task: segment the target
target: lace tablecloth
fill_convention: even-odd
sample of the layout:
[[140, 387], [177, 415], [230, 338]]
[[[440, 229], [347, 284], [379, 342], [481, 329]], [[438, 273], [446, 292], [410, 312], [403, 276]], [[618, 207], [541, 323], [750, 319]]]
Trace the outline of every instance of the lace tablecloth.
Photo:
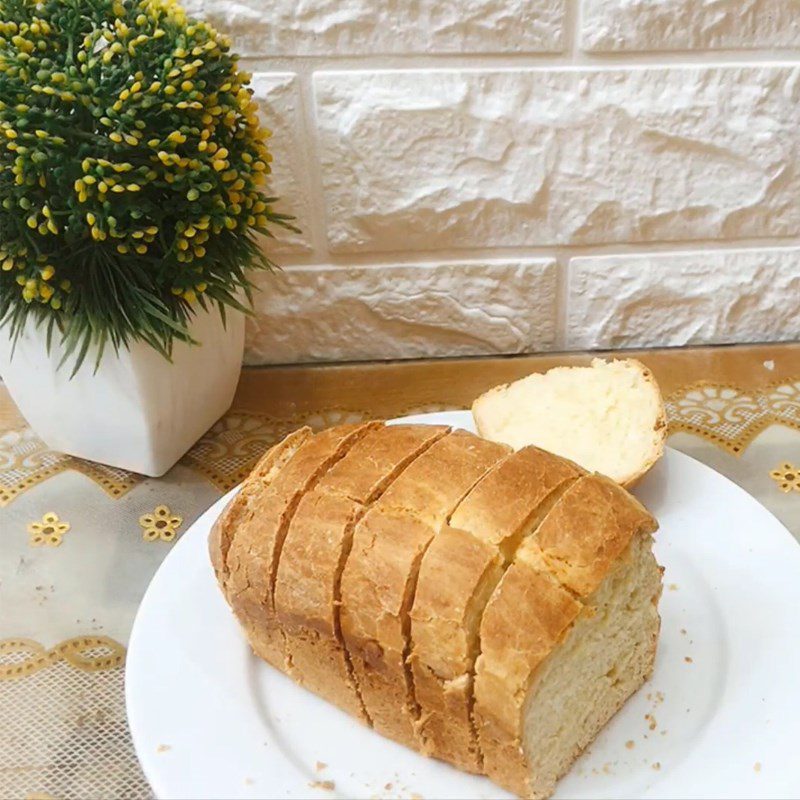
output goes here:
[[[137, 763], [126, 722], [123, 691], [126, 645], [136, 609], [152, 575], [179, 536], [219, 495], [240, 481], [259, 454], [283, 433], [303, 423], [319, 428], [338, 422], [468, 406], [476, 395], [493, 385], [560, 363], [585, 363], [585, 356], [565, 356], [254, 369], [244, 372], [233, 408], [165, 477], [155, 480], [50, 452], [25, 423], [0, 385], [0, 798], [146, 798], [152, 795]], [[714, 467], [753, 494], [800, 538], [800, 345], [659, 351], [635, 354], [653, 369], [667, 399], [671, 445]]]

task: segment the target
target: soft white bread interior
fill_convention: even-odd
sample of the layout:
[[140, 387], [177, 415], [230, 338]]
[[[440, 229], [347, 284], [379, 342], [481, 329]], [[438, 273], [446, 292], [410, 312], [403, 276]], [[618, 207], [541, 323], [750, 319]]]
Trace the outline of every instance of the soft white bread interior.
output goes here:
[[598, 472], [625, 486], [630, 486], [643, 476], [662, 455], [667, 430], [664, 406], [659, 388], [651, 372], [636, 359], [610, 360], [594, 359], [590, 367], [558, 367], [542, 374], [533, 374], [507, 385], [498, 386], [482, 395], [473, 403], [472, 412], [478, 432], [483, 437], [518, 449], [527, 445], [534, 445], [572, 460], [589, 471]]
[[661, 592], [661, 572], [652, 554], [652, 537], [646, 534], [634, 537], [625, 555], [595, 593], [561, 645], [547, 661], [536, 677], [534, 690], [528, 696], [524, 712], [523, 744], [529, 771], [526, 795], [535, 798], [547, 798], [553, 792], [557, 780], [566, 773], [573, 762], [623, 704], [642, 684], [652, 671], [660, 625], [657, 602]]

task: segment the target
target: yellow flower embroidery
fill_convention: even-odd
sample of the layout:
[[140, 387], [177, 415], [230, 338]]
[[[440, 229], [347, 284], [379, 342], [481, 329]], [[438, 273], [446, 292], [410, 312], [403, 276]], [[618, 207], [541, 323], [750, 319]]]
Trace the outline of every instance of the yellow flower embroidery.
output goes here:
[[168, 507], [164, 505], [160, 505], [155, 508], [152, 514], [148, 514], [142, 515], [139, 519], [139, 523], [143, 530], [143, 539], [146, 541], [155, 541], [159, 539], [168, 542], [174, 539], [178, 529], [182, 523], [183, 519], [181, 516], [173, 515]]
[[775, 480], [778, 485], [780, 490], [787, 493], [793, 490], [800, 493], [800, 469], [788, 462], [784, 462], [780, 467], [770, 472], [770, 476]]
[[62, 537], [71, 527], [69, 523], [60, 521], [58, 516], [53, 512], [48, 512], [43, 515], [41, 521], [30, 522], [27, 526], [27, 530], [29, 534], [29, 544], [32, 546], [59, 546], [62, 541]]

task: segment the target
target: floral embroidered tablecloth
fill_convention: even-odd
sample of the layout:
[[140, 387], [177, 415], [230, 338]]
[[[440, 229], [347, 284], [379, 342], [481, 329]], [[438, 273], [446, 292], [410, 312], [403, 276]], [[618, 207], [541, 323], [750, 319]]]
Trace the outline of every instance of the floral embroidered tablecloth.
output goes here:
[[[350, 365], [282, 367], [245, 370], [232, 410], [163, 478], [151, 479], [51, 452], [20, 417], [4, 389], [0, 389], [0, 798], [147, 798], [152, 795], [136, 761], [125, 717], [123, 682], [126, 645], [136, 609], [152, 575], [181, 534], [219, 495], [239, 482], [262, 451], [285, 432], [303, 423], [319, 428], [336, 422], [468, 406], [473, 398], [490, 386], [561, 363], [585, 363], [589, 356], [575, 355]], [[650, 351], [634, 354], [652, 368], [665, 394], [670, 425], [670, 444], [730, 477], [761, 501], [800, 539], [800, 345]]]

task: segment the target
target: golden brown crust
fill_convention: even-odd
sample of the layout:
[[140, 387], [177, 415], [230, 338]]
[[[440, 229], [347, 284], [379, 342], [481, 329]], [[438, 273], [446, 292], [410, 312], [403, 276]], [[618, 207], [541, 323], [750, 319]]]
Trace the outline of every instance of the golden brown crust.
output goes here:
[[455, 431], [438, 441], [410, 466], [355, 527], [352, 549], [342, 576], [342, 629], [365, 704], [374, 726], [385, 735], [412, 746], [417, 744], [415, 725], [416, 711], [410, 666], [406, 662], [409, 632], [409, 613], [415, 592], [418, 568], [426, 548], [461, 498], [496, 461], [508, 452], [508, 448], [482, 440], [464, 431]]
[[226, 506], [212, 528], [208, 543], [211, 560], [218, 582], [223, 586], [228, 577], [227, 556], [235, 530], [240, 526], [249, 509], [249, 499], [270, 484], [292, 456], [312, 435], [311, 428], [303, 427], [291, 433], [267, 451], [257, 463], [239, 491]]
[[285, 630], [286, 664], [288, 673], [301, 684], [356, 716], [366, 719], [340, 630], [339, 613], [340, 578], [356, 522], [410, 462], [450, 430], [441, 426], [403, 425], [382, 427], [367, 434], [301, 499], [284, 542], [276, 583], [275, 610]]
[[484, 607], [523, 537], [533, 532], [558, 493], [584, 472], [576, 465], [535, 447], [527, 447], [504, 458], [477, 483], [452, 514], [449, 523], [427, 548], [421, 567], [412, 618], [412, 661], [418, 698], [421, 709], [420, 732], [430, 753], [471, 771], [480, 771], [481, 761], [471, 717], [474, 658], [477, 654], [480, 621]]
[[538, 530], [535, 537], [520, 551], [519, 556], [539, 560], [561, 583], [578, 596], [585, 597], [595, 591], [637, 532], [653, 533], [658, 525], [644, 507], [617, 484], [603, 476], [591, 475], [582, 478], [572, 485], [553, 508]]
[[[535, 569], [526, 564], [515, 564], [506, 573], [486, 609], [482, 623], [481, 654], [476, 662], [474, 718], [483, 759], [483, 771], [496, 783], [523, 796], [527, 796], [528, 766], [522, 749], [521, 730], [523, 703], [536, 671], [563, 639], [582, 611], [582, 605], [576, 600], [547, 573]], [[525, 626], [520, 625], [520, 619], [525, 619]]]
[[310, 438], [296, 451], [270, 484], [251, 499], [249, 515], [236, 530], [228, 552], [228, 578], [225, 589], [230, 605], [242, 624], [250, 631], [251, 643], [259, 656], [280, 669], [284, 668], [283, 638], [274, 614], [274, 583], [283, 541], [296, 508], [303, 494], [362, 437], [381, 423], [365, 423], [328, 429]]

